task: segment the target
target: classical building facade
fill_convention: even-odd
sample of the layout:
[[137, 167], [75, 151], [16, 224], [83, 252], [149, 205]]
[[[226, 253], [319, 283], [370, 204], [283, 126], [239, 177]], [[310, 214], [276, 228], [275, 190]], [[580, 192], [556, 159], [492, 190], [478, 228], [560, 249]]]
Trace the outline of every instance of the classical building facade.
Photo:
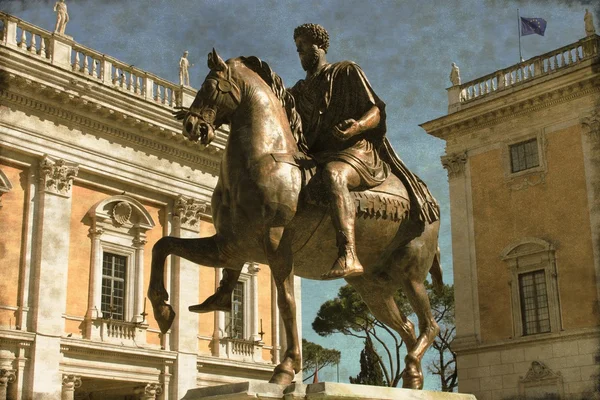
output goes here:
[[448, 115], [421, 125], [428, 133], [446, 141], [446, 152], [441, 161], [449, 173], [457, 335], [452, 348], [458, 353], [459, 392], [476, 394], [478, 400], [497, 399], [565, 398], [588, 399], [598, 395], [600, 336], [600, 36], [591, 34], [582, 40], [464, 84], [457, 81], [448, 90], [449, 100]]
[[[166, 283], [177, 316], [169, 333], [161, 335], [145, 295], [149, 283], [152, 247], [162, 236], [198, 237], [212, 235], [210, 202], [226, 138], [224, 130], [208, 148], [188, 141], [181, 134], [181, 125], [171, 117], [175, 106], [191, 104], [196, 92], [189, 87], [177, 85], [84, 46], [63, 35], [54, 34], [4, 13], [0, 13], [0, 261], [0, 399], [181, 399], [190, 388], [251, 379], [268, 379], [279, 360], [281, 329], [269, 268], [247, 261], [235, 292], [232, 313], [190, 314], [186, 307], [201, 302], [218, 287], [221, 271], [196, 265], [173, 256], [167, 260]], [[300, 284], [296, 281], [298, 309], [300, 313]]]

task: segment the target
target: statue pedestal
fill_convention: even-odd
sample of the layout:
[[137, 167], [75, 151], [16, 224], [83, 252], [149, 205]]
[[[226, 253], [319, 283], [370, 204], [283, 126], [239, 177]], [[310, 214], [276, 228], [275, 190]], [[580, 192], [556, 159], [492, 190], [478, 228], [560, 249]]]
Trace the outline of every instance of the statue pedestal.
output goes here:
[[476, 400], [475, 396], [468, 394], [449, 393], [433, 391], [404, 389], [350, 384], [323, 382], [309, 385], [295, 383], [288, 386], [253, 381], [225, 385], [193, 389], [189, 390], [182, 400], [233, 400], [258, 399], [297, 400], [389, 400]]

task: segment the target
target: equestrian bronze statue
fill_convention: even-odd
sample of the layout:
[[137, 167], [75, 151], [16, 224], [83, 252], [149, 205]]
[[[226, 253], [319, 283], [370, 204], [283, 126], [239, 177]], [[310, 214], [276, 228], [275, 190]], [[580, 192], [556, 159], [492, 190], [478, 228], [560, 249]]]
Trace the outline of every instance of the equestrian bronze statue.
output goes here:
[[[183, 120], [183, 134], [190, 140], [207, 145], [215, 138], [215, 130], [223, 124], [229, 124], [230, 132], [211, 203], [216, 235], [195, 239], [164, 237], [153, 247], [151, 279], [148, 293], [160, 330], [166, 334], [175, 316], [164, 285], [164, 264], [168, 255], [175, 255], [203, 265], [224, 268], [224, 277], [218, 290], [203, 303], [188, 307], [195, 312], [226, 311], [231, 310], [231, 294], [244, 264], [249, 260], [269, 265], [277, 288], [277, 301], [285, 328], [287, 349], [269, 382], [288, 385], [301, 369], [300, 345], [297, 331], [293, 282], [294, 275], [317, 280], [343, 278], [356, 289], [377, 318], [400, 334], [407, 348], [402, 387], [420, 389], [423, 385], [421, 359], [440, 331], [431, 313], [424, 282], [429, 272], [435, 287], [442, 287], [442, 277], [438, 250], [439, 208], [423, 182], [408, 170], [396, 155], [385, 137], [385, 105], [377, 98], [359, 66], [349, 62], [327, 64], [324, 60], [326, 45], [318, 26], [306, 25], [295, 33], [296, 44], [307, 78], [288, 90], [267, 64], [255, 57], [237, 57], [224, 62], [214, 50], [208, 57], [209, 73], [190, 108], [178, 112], [176, 116]], [[419, 320], [419, 336], [415, 334], [414, 326], [396, 306], [393, 295], [400, 289], [405, 293]]]

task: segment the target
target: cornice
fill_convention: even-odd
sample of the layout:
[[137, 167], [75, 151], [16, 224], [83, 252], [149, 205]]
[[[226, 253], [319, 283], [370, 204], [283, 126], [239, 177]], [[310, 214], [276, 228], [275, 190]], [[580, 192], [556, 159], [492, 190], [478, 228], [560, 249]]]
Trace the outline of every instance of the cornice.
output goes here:
[[[563, 103], [595, 93], [600, 93], [600, 76], [594, 75], [586, 79], [571, 83], [553, 90], [539, 93], [531, 97], [511, 104], [505, 98], [490, 100], [489, 104], [482, 104], [420, 125], [431, 135], [447, 141], [459, 134], [461, 136], [514, 119], [520, 116]], [[490, 108], [495, 102], [503, 104], [509, 103], [509, 105]], [[489, 108], [475, 115], [478, 108], [483, 108], [484, 105]]]
[[[152, 123], [148, 121], [143, 121], [86, 99], [69, 93], [49, 88], [42, 84], [11, 74], [9, 79], [19, 82], [19, 86], [30, 86], [33, 90], [52, 99], [66, 104], [84, 107], [86, 111], [143, 132], [144, 136], [127, 130], [120, 129], [65, 108], [61, 108], [58, 104], [40, 100], [8, 89], [0, 90], [0, 99], [22, 108], [36, 110], [55, 117], [71, 124], [75, 124], [128, 142], [167, 155], [169, 159], [181, 160], [190, 163], [201, 166], [207, 171], [214, 174], [218, 174], [222, 150], [212, 146], [206, 147], [186, 140], [181, 133]], [[162, 143], [146, 135], [155, 135], [163, 139], [175, 142], [172, 144]], [[190, 150], [179, 148], [172, 145], [187, 146]]]
[[61, 341], [61, 353], [66, 355], [71, 354], [80, 354], [93, 355], [99, 358], [106, 358], [113, 359], [118, 358], [144, 360], [173, 360], [177, 358], [177, 353], [164, 350], [157, 350], [146, 348], [130, 348], [118, 345], [113, 345], [106, 343], [98, 343], [87, 341], [76, 339], [67, 339], [63, 338]]

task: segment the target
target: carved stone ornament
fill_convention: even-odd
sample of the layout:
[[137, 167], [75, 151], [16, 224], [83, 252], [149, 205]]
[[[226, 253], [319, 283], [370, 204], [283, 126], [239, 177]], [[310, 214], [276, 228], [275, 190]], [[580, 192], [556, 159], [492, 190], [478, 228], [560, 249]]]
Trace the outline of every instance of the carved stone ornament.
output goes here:
[[46, 155], [42, 160], [40, 165], [41, 173], [40, 177], [44, 186], [44, 190], [52, 193], [69, 196], [70, 194], [73, 179], [78, 175], [78, 167], [73, 164], [68, 164], [65, 160], [61, 159], [53, 161]]
[[543, 380], [543, 379], [560, 377], [561, 376], [560, 372], [556, 373], [546, 366], [546, 365], [539, 361], [533, 361], [530, 368], [527, 373], [525, 377], [520, 377], [520, 382], [527, 382]]
[[448, 177], [451, 179], [464, 175], [466, 162], [467, 162], [467, 153], [462, 153], [458, 154], [453, 154], [441, 157], [441, 162], [443, 166], [448, 172]]
[[12, 186], [10, 182], [4, 173], [0, 170], [0, 208], [2, 208], [2, 198], [1, 198], [3, 194], [9, 192], [12, 188]]
[[79, 376], [71, 375], [63, 375], [62, 386], [63, 384], [63, 390], [73, 390], [77, 388], [81, 387], [82, 383], [81, 379]]
[[596, 143], [600, 142], [600, 111], [596, 111], [582, 118], [581, 122], [589, 139]]
[[5, 386], [9, 383], [11, 383], [15, 382], [16, 378], [15, 372], [13, 370], [7, 369], [0, 369], [0, 386]]
[[181, 196], [175, 201], [175, 211], [174, 215], [179, 218], [180, 223], [182, 227], [193, 230], [197, 230], [202, 216], [210, 213], [210, 207], [207, 203], [194, 199]]
[[149, 383], [144, 386], [137, 387], [135, 390], [135, 393], [140, 396], [141, 399], [153, 399], [162, 393], [162, 385], [158, 383]]
[[112, 218], [117, 225], [122, 225], [128, 222], [132, 214], [132, 209], [130, 205], [126, 201], [122, 201], [115, 204], [112, 210]]

